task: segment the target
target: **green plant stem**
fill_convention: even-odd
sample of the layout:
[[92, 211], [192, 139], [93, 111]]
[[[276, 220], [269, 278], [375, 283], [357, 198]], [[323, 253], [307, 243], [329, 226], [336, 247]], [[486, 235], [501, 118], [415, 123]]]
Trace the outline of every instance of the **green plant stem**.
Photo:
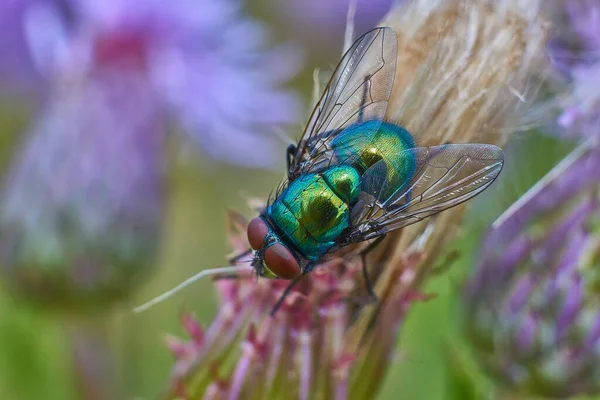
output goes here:
[[73, 359], [73, 371], [78, 399], [87, 400], [94, 400], [119, 399], [119, 392], [114, 367], [111, 350], [108, 339], [107, 321], [106, 317], [91, 317], [72, 320], [68, 321], [68, 336]]

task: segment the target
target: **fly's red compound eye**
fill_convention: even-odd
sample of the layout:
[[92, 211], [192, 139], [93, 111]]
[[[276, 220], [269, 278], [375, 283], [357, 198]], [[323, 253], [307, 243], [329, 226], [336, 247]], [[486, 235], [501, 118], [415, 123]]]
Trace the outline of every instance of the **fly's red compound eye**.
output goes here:
[[247, 233], [248, 239], [252, 249], [257, 250], [261, 248], [264, 242], [265, 237], [269, 234], [269, 229], [266, 223], [259, 217], [252, 220], [249, 224], [247, 229]]
[[278, 277], [284, 279], [292, 279], [300, 275], [301, 269], [297, 261], [290, 251], [283, 245], [278, 243], [267, 248], [265, 252], [264, 260], [267, 267], [270, 271]]
[[[290, 251], [285, 246], [280, 243], [276, 243], [266, 249], [264, 255], [264, 262], [271, 273], [282, 279], [292, 279], [300, 275], [301, 269], [297, 261]], [[247, 234], [250, 245], [255, 250], [262, 248], [265, 239], [269, 233], [269, 228], [262, 218], [257, 217], [250, 222], [247, 229]]]

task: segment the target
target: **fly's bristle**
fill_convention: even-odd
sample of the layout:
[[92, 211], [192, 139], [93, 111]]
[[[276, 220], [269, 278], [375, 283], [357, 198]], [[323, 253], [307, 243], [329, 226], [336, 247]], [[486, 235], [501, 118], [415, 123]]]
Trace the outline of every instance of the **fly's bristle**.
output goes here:
[[281, 194], [285, 189], [287, 186], [287, 180], [284, 180], [278, 184], [274, 191], [271, 192], [268, 197], [267, 201], [267, 205], [269, 205], [273, 203]]

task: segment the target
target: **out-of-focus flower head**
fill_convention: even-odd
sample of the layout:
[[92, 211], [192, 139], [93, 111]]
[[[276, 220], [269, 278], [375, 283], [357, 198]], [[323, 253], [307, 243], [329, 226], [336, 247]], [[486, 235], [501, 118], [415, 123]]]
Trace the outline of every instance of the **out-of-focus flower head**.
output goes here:
[[600, 168], [600, 152], [598, 148], [582, 145], [545, 178], [537, 189], [510, 209], [506, 217], [502, 217], [486, 238], [478, 262], [477, 272], [467, 286], [464, 304], [467, 331], [476, 348], [476, 354], [482, 365], [512, 394], [539, 397], [562, 397], [586, 394], [593, 395], [600, 393], [600, 375], [597, 367], [600, 360], [600, 301], [598, 297], [598, 264], [600, 253], [600, 233], [598, 226], [600, 211], [597, 172]]
[[297, 107], [295, 96], [279, 87], [296, 73], [300, 59], [292, 49], [281, 47], [265, 52], [267, 34], [260, 24], [242, 17], [239, 3], [235, 0], [218, 2], [184, 0], [168, 6], [158, 0], [104, 0], [12, 0], [1, 6], [4, 31], [0, 46], [8, 56], [0, 60], [0, 70], [9, 82], [20, 82], [22, 87], [34, 85], [45, 90], [82, 75], [89, 79], [99, 70], [109, 68], [125, 68], [137, 72], [148, 85], [150, 99], [174, 121], [205, 153], [214, 159], [243, 165], [270, 166], [279, 161], [274, 155], [281, 153], [272, 132], [273, 125], [295, 123]]
[[600, 375], [597, 367], [600, 361], [600, 301], [598, 297], [598, 269], [600, 257], [600, 232], [597, 225], [600, 220], [600, 180], [597, 173], [600, 169], [600, 149], [597, 144], [600, 135], [600, 3], [586, 0], [565, 0], [557, 18], [559, 29], [549, 48], [555, 66], [573, 82], [570, 102], [558, 120], [563, 137], [576, 137], [584, 139], [581, 144], [500, 217], [484, 240], [474, 277], [468, 282], [464, 303], [466, 329], [475, 346], [477, 358], [490, 374], [505, 386], [505, 390], [514, 396], [563, 397], [582, 395], [598, 395], [600, 391]]
[[[163, 182], [164, 168], [164, 133], [157, 121], [161, 114], [152, 102], [145, 84], [133, 78], [122, 80], [123, 76], [105, 75], [102, 82], [96, 79], [74, 87], [66, 86], [51, 101], [28, 134], [28, 139], [18, 154], [3, 188], [0, 213], [0, 264], [11, 288], [46, 306], [74, 309], [103, 304], [128, 295], [130, 289], [151, 271], [157, 250], [164, 205]], [[119, 85], [111, 85], [110, 79], [119, 79]]]
[[31, 124], [20, 150], [16, 153], [2, 192], [0, 215], [0, 262], [12, 288], [46, 305], [57, 303], [73, 308], [112, 301], [123, 296], [151, 270], [159, 242], [164, 206], [163, 182], [165, 173], [165, 129], [171, 120], [212, 159], [245, 165], [268, 166], [276, 164], [279, 147], [267, 129], [275, 124], [295, 121], [295, 97], [278, 87], [296, 70], [297, 59], [284, 48], [263, 53], [267, 33], [255, 22], [242, 18], [238, 3], [184, 0], [171, 4], [156, 0], [11, 0], [0, 5], [0, 20], [4, 22], [0, 47], [8, 56], [0, 58], [2, 96], [19, 94], [36, 100]]
[[558, 122], [564, 128], [564, 135], [587, 138], [592, 137], [600, 138], [600, 3], [592, 0], [565, 0], [560, 2], [558, 17], [559, 25], [556, 36], [550, 44], [550, 54], [557, 69], [565, 75], [571, 82], [573, 89], [570, 102], [565, 109]]
[[555, 34], [549, 42], [551, 56], [556, 67], [566, 74], [570, 74], [574, 69], [583, 68], [600, 61], [600, 4], [594, 0], [560, 0], [552, 3], [552, 9], [556, 25], [554, 30]]
[[[303, 399], [316, 398], [360, 399], [374, 396], [387, 366], [392, 360], [398, 330], [411, 302], [425, 298], [407, 291], [405, 286], [408, 281], [399, 274], [387, 292], [382, 294], [380, 307], [372, 304], [360, 313], [356, 301], [365, 295], [359, 258], [345, 259], [340, 257], [329, 261], [307, 277], [293, 290], [273, 317], [267, 313], [279, 298], [290, 281], [262, 279], [258, 281], [252, 275], [241, 275], [239, 279], [224, 279], [215, 281], [221, 301], [218, 314], [206, 331], [187, 313], [182, 321], [190, 339], [186, 341], [170, 337], [168, 343], [177, 360], [173, 370], [170, 391], [171, 396], [185, 398], [259, 398], [264, 399], [297, 398]], [[235, 252], [242, 253], [247, 249], [246, 236], [246, 221], [238, 215], [230, 213], [230, 242]], [[396, 272], [411, 276], [414, 272], [412, 268], [419, 256], [418, 251], [404, 256], [404, 266], [398, 265]], [[248, 265], [250, 258], [240, 260], [240, 265]], [[377, 324], [372, 323], [377, 315]]]

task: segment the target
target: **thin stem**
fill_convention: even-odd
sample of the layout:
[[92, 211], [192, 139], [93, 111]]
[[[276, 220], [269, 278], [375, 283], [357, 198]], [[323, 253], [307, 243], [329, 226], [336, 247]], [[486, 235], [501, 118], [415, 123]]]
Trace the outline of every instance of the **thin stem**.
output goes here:
[[252, 271], [252, 267], [238, 266], [230, 266], [224, 267], [204, 270], [192, 276], [173, 288], [143, 304], [134, 308], [132, 312], [137, 313], [142, 312], [170, 297], [191, 284], [204, 277], [213, 275], [244, 272]]
[[347, 12], [346, 29], [345, 27], [344, 44], [343, 48], [342, 57], [346, 53], [353, 44], [354, 30], [354, 20], [356, 9], [356, 0], [350, 0], [349, 7]]
[[525, 204], [529, 202], [540, 192], [549, 185], [553, 183], [556, 179], [560, 177], [562, 173], [574, 164], [585, 155], [586, 155], [588, 151], [594, 147], [594, 144], [590, 139], [577, 147], [560, 162], [514, 203], [500, 216], [493, 222], [492, 226], [495, 230], [500, 226]]
[[106, 317], [92, 317], [88, 319], [82, 318], [69, 321], [67, 330], [73, 359], [73, 371], [79, 399], [92, 400], [119, 399], [119, 391], [108, 339], [107, 322]]
[[313, 71], [313, 84], [312, 97], [312, 101], [311, 106], [315, 107], [319, 101], [321, 94], [319, 75], [320, 72], [318, 68]]

